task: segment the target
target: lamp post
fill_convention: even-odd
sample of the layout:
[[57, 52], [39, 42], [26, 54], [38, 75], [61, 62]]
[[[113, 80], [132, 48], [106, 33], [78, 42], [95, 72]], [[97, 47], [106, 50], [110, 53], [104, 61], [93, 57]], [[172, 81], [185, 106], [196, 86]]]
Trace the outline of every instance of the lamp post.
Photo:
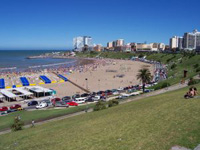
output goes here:
[[98, 81], [98, 86], [100, 92], [100, 78]]
[[[85, 78], [86, 84], [86, 90], [88, 90], [88, 80], [89, 79]], [[85, 112], [87, 113], [89, 108], [88, 106], [88, 102], [86, 102], [87, 106], [86, 104]]]
[[88, 91], [88, 80], [89, 79], [85, 78], [86, 84], [86, 88]]

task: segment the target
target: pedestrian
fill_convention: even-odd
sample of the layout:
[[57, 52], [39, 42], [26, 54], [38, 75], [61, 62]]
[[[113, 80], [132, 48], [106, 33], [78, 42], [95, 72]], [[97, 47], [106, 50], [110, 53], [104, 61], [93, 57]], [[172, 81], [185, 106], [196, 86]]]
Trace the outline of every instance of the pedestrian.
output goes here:
[[33, 119], [32, 121], [32, 127], [36, 126], [35, 125], [35, 121]]
[[22, 120], [21, 119], [20, 115], [17, 116], [18, 120]]

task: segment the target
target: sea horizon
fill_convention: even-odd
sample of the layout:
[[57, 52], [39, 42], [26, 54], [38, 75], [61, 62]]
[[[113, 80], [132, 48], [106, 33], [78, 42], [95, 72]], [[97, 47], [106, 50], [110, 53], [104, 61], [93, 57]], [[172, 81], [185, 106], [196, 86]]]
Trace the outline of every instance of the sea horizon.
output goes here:
[[50, 67], [51, 65], [55, 67], [66, 65], [73, 61], [73, 59], [65, 59], [47, 58], [29, 59], [27, 59], [28, 57], [33, 56], [37, 56], [49, 52], [47, 53], [56, 52], [65, 52], [65, 50], [0, 50], [0, 72], [15, 71], [24, 71], [28, 69], [38, 68], [39, 69], [44, 69]]

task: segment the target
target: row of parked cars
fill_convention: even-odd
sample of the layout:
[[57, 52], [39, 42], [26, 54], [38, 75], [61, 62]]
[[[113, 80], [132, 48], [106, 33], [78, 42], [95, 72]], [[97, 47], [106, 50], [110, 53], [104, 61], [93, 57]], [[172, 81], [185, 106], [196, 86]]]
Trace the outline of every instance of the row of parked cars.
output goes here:
[[[121, 99], [141, 94], [141, 85], [138, 85], [134, 86], [130, 86], [122, 88], [115, 89], [102, 91], [94, 92], [92, 93], [76, 94], [72, 96], [66, 96], [61, 99], [62, 98], [59, 98], [47, 99], [40, 102], [34, 100], [27, 103], [28, 106], [33, 106], [37, 109], [40, 109], [48, 107], [66, 107], [66, 108], [70, 106], [77, 106], [80, 104], [82, 104], [88, 102], [95, 102], [101, 100], [106, 101], [106, 98], [110, 96], [117, 96], [118, 99]], [[5, 107], [5, 106], [0, 108], [0, 112], [11, 112], [23, 109], [21, 105], [17, 104], [14, 105], [10, 107]], [[145, 92], [150, 92], [153, 90], [147, 89], [146, 88]], [[150, 83], [151, 85], [156, 83]]]
[[22, 106], [18, 104], [14, 104], [16, 105], [13, 105], [9, 107], [4, 106], [0, 108], [0, 115], [3, 115], [4, 114], [13, 112], [23, 110]]

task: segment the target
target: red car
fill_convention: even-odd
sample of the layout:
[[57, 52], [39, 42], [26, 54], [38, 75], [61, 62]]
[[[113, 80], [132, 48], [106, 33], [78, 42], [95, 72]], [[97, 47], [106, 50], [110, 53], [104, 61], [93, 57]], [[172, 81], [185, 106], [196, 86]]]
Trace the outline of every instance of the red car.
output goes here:
[[0, 111], [7, 111], [8, 109], [9, 108], [4, 106], [0, 108]]
[[17, 104], [14, 105], [9, 108], [11, 109], [15, 109], [22, 108], [21, 105]]
[[75, 102], [72, 101], [67, 103], [69, 106], [77, 106], [79, 105]]
[[50, 101], [53, 103], [54, 106], [56, 103], [56, 102], [60, 102], [62, 100], [59, 98], [55, 98]]

